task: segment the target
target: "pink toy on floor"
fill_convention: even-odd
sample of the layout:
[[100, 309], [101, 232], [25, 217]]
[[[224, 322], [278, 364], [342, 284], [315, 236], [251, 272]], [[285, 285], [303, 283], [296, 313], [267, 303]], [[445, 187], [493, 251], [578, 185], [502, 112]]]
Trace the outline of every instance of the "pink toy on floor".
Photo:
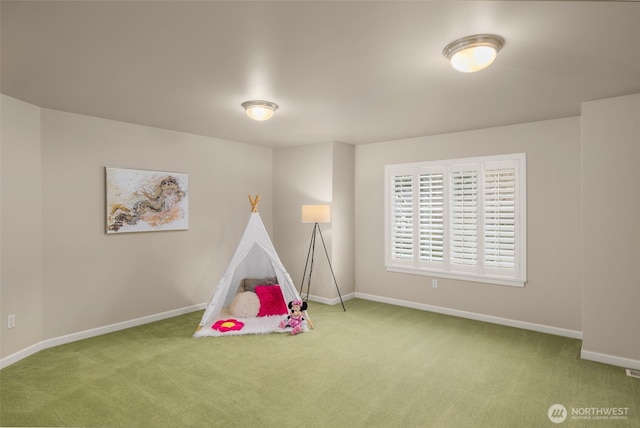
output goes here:
[[287, 318], [282, 320], [279, 324], [279, 328], [285, 328], [289, 327], [292, 328], [291, 334], [294, 335], [302, 332], [303, 330], [302, 326], [304, 319], [301, 312], [307, 309], [307, 303], [297, 299], [289, 302], [288, 307], [291, 311], [291, 314]]

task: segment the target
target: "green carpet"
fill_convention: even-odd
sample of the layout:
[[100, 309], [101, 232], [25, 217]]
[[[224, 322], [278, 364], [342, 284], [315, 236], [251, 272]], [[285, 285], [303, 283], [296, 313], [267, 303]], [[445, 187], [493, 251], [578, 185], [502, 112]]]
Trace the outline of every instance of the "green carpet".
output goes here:
[[[0, 370], [0, 426], [126, 427], [280, 427], [288, 425], [307, 427], [532, 427], [560, 426], [583, 427], [640, 427], [640, 380], [627, 376], [621, 368], [579, 359], [581, 341], [357, 299], [345, 302], [347, 309], [310, 302], [309, 314], [316, 330], [295, 336], [284, 334], [195, 339], [191, 337], [202, 315], [198, 312], [46, 350]], [[625, 408], [625, 419], [586, 418], [585, 412], [612, 408]], [[562, 404], [569, 412], [565, 422], [554, 425], [546, 413], [553, 404]]]

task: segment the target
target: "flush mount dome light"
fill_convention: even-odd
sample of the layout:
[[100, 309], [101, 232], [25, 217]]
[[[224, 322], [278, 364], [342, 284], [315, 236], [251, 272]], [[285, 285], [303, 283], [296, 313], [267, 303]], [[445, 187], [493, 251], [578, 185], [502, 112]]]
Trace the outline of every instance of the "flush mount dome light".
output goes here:
[[504, 46], [505, 40], [500, 36], [488, 34], [480, 34], [461, 38], [447, 45], [443, 50], [443, 54], [450, 62], [453, 68], [459, 71], [468, 73], [482, 70], [492, 64], [496, 57], [499, 50]]
[[248, 116], [252, 119], [258, 121], [265, 121], [269, 119], [273, 116], [275, 111], [278, 109], [278, 105], [272, 102], [260, 100], [245, 101], [241, 105], [245, 110]]

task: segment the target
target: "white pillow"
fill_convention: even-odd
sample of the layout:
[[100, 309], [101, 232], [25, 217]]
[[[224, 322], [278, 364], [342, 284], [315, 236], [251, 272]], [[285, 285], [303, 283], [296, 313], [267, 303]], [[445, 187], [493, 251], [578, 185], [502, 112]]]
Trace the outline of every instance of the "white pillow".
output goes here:
[[256, 293], [248, 291], [237, 294], [234, 298], [229, 309], [232, 316], [240, 318], [248, 318], [255, 317], [258, 315], [260, 308], [260, 300]]

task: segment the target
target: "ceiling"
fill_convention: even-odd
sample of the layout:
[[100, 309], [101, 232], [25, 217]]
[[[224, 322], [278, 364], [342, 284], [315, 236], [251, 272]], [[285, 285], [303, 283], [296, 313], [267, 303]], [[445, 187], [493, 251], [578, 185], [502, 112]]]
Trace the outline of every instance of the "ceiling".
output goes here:
[[[1, 93], [42, 107], [270, 147], [284, 147], [332, 141], [361, 144], [580, 115], [581, 102], [640, 92], [640, 2], [517, 1], [227, 1], [86, 1], [1, 1]], [[455, 39], [478, 33], [496, 33], [507, 40], [494, 65], [473, 75], [455, 72], [442, 55], [443, 47]], [[247, 117], [239, 104], [250, 99], [267, 99], [281, 106], [269, 122], [254, 122]]]

